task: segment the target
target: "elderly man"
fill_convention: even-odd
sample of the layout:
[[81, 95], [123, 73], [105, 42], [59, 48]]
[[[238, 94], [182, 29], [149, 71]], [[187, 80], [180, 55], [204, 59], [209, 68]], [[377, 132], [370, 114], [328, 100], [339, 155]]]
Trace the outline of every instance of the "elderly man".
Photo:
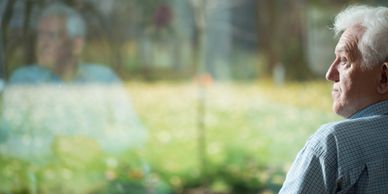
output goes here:
[[84, 42], [84, 37], [86, 32], [85, 23], [79, 14], [72, 8], [60, 3], [55, 3], [47, 6], [43, 11], [39, 19], [37, 29], [37, 40], [36, 51], [38, 63], [18, 69], [13, 73], [3, 93], [0, 126], [0, 134], [4, 134], [0, 139], [0, 154], [5, 153], [30, 159], [34, 157], [40, 158], [51, 153], [56, 140], [63, 137], [76, 136], [84, 136], [97, 141], [100, 147], [104, 150], [111, 153], [118, 153], [131, 148], [144, 146], [146, 136], [146, 130], [138, 119], [126, 90], [118, 77], [107, 67], [101, 65], [78, 63]]
[[334, 30], [336, 34], [342, 34], [335, 49], [335, 59], [327, 71], [326, 78], [333, 82], [332, 96], [333, 100], [333, 111], [347, 119], [345, 120], [324, 125], [310, 138], [304, 147], [299, 153], [288, 174], [280, 193], [388, 193], [388, 60], [388, 8], [382, 7], [352, 6], [341, 12], [335, 19]]
[[118, 77], [108, 68], [100, 65], [90, 64], [82, 64], [78, 62], [80, 58], [84, 44], [84, 37], [86, 33], [86, 28], [85, 23], [81, 16], [73, 9], [63, 4], [57, 3], [50, 5], [44, 9], [38, 21], [37, 34], [36, 54], [38, 64], [18, 69], [11, 76], [10, 83], [26, 83], [31, 84], [53, 82], [65, 82], [88, 83], [93, 82], [110, 83], [119, 81]]

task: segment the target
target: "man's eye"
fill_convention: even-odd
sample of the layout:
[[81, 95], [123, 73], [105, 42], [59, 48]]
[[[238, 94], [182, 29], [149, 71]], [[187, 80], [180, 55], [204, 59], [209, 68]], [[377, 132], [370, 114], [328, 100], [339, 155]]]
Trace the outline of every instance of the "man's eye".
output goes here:
[[347, 58], [343, 57], [341, 57], [340, 60], [342, 63], [347, 63], [348, 62]]

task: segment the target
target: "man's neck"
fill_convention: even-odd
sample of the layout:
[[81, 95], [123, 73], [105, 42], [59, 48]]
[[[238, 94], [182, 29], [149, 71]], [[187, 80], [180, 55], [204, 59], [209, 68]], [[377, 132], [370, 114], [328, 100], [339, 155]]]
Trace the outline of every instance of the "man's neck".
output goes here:
[[78, 65], [77, 60], [69, 60], [68, 63], [59, 65], [54, 69], [54, 73], [58, 76], [64, 81], [69, 81], [73, 79], [76, 75], [78, 71]]

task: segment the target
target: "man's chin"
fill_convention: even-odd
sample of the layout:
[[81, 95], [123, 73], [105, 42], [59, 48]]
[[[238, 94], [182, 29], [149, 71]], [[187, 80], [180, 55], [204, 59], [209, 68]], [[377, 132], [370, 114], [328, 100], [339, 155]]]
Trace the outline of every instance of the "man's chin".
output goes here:
[[347, 116], [346, 112], [342, 106], [334, 102], [332, 106], [332, 111], [338, 115], [342, 117], [348, 118], [347, 117]]
[[333, 112], [334, 112], [338, 115], [342, 117], [347, 118], [351, 117], [355, 112], [353, 111], [354, 112], [347, 110], [347, 111], [342, 108], [333, 107]]

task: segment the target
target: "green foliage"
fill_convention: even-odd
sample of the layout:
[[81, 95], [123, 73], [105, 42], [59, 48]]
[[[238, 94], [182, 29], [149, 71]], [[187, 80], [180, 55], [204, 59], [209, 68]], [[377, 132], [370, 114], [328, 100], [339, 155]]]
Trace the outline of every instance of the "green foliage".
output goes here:
[[[339, 118], [330, 112], [331, 101], [329, 84], [324, 82], [290, 83], [281, 87], [265, 82], [236, 84], [216, 83], [205, 89], [205, 95], [200, 98], [198, 85], [193, 83], [187, 84], [178, 83], [128, 84], [128, 90], [133, 98], [135, 107], [150, 134], [145, 156], [153, 168], [177, 193], [197, 191], [205, 186], [213, 192], [232, 193], [256, 193], [260, 191], [268, 191], [276, 192], [282, 183], [286, 172], [297, 152], [312, 133], [323, 123]], [[198, 150], [198, 142], [197, 121], [202, 116], [205, 122], [206, 143], [205, 168], [201, 173], [201, 162]], [[197, 114], [200, 99], [204, 99], [206, 110], [204, 115]]]
[[225, 192], [240, 193], [256, 193], [264, 188], [260, 175], [264, 171], [264, 167], [260, 161], [251, 153], [246, 152], [246, 149], [241, 147], [231, 147], [225, 151], [224, 162], [218, 163], [209, 164], [208, 171], [209, 172], [208, 176], [211, 181], [211, 185], [214, 190], [218, 190], [217, 186], [222, 183], [224, 186], [220, 189]]
[[12, 157], [1, 156], [0, 159], [0, 188], [1, 188], [0, 192], [8, 192], [12, 191], [16, 193], [26, 193], [28, 185], [27, 175], [26, 173], [28, 169], [27, 162], [12, 158]]
[[[120, 154], [105, 154], [95, 141], [86, 137], [59, 137], [54, 140], [51, 148], [54, 154], [43, 163], [37, 163], [4, 156], [0, 156], [0, 193], [31, 193], [34, 188], [39, 193], [81, 193], [98, 194], [141, 193], [154, 194], [185, 193], [206, 190], [212, 193], [241, 194], [266, 193], [276, 193], [282, 184], [285, 174], [296, 154], [310, 135], [323, 123], [338, 119], [330, 110], [330, 86], [325, 82], [289, 83], [282, 87], [276, 86], [267, 81], [255, 83], [214, 83], [203, 89], [203, 94], [200, 98], [198, 85], [194, 83], [128, 83], [127, 87], [139, 116], [148, 130], [148, 143], [145, 147], [133, 150], [128, 150]], [[202, 118], [205, 122], [206, 155], [200, 155], [198, 151], [198, 122]], [[201, 99], [205, 105], [205, 112], [202, 116], [198, 111], [198, 104]]]

